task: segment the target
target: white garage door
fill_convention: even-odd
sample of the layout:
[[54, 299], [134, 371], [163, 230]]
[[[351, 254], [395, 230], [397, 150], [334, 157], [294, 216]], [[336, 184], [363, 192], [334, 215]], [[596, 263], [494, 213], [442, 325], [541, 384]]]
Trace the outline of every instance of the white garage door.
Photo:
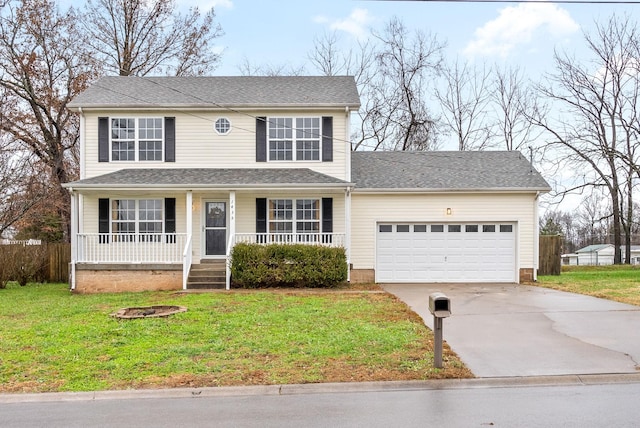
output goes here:
[[516, 223], [438, 223], [378, 223], [377, 228], [376, 259], [376, 282], [516, 282]]

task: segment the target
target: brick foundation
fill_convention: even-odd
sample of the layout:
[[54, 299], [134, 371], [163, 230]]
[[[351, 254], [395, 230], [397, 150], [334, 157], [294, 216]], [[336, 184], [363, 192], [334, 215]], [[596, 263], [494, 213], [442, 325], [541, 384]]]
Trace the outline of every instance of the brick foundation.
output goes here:
[[534, 269], [532, 268], [521, 268], [519, 271], [519, 283], [530, 283], [534, 282]]
[[350, 274], [350, 283], [375, 283], [375, 269], [351, 269]]
[[182, 265], [89, 265], [77, 264], [76, 269], [76, 287], [74, 291], [78, 293], [127, 292], [151, 291], [182, 290]]

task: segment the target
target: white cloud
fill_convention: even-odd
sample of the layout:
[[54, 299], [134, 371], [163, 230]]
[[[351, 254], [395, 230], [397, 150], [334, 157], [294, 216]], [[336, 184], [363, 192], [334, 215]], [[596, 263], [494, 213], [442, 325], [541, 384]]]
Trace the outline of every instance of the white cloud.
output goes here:
[[485, 55], [495, 55], [505, 58], [516, 48], [531, 43], [535, 35], [544, 31], [556, 39], [578, 31], [579, 27], [566, 10], [552, 4], [545, 4], [529, 2], [507, 7], [501, 10], [499, 16], [476, 30], [473, 39], [464, 50], [464, 54], [468, 56]]
[[368, 33], [368, 24], [373, 21], [373, 17], [367, 9], [355, 8], [347, 18], [341, 19], [330, 19], [325, 16], [318, 16], [314, 18], [314, 22], [322, 24], [329, 24], [329, 28], [332, 30], [343, 31], [348, 33], [358, 38], [365, 38]]

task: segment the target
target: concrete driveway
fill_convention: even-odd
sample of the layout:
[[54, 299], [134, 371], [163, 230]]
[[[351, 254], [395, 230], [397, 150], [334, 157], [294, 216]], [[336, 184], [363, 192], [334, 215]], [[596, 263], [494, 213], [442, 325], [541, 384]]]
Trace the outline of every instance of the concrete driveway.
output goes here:
[[433, 318], [428, 309], [428, 295], [437, 291], [445, 293], [451, 300], [452, 316], [443, 321], [443, 336], [445, 340], [477, 377], [526, 376], [575, 374], [630, 373], [640, 371], [640, 307], [615, 302], [597, 298], [530, 286], [506, 284], [382, 284], [383, 288], [405, 302], [433, 329]]

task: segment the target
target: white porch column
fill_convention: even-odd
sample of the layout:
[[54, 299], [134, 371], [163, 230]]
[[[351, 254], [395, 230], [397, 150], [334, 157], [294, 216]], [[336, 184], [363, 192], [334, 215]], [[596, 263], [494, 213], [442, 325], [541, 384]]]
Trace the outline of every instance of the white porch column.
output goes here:
[[345, 192], [345, 248], [348, 270], [348, 274], [347, 279], [350, 283], [350, 264], [351, 230], [351, 188], [347, 188]]
[[186, 192], [186, 228], [187, 240], [189, 236], [193, 234], [192, 227], [193, 229], [193, 202], [192, 191], [190, 190]]
[[75, 270], [78, 257], [78, 232], [79, 234], [78, 225], [79, 221], [78, 202], [78, 194], [71, 189], [69, 189], [71, 194], [70, 203], [71, 216], [70, 231], [71, 256], [70, 271], [70, 286], [71, 290], [75, 290], [76, 286], [76, 274]]
[[231, 271], [230, 268], [230, 251], [233, 247], [235, 241], [236, 225], [236, 192], [232, 190], [229, 193], [229, 225], [228, 242], [226, 254], [226, 289], [229, 290], [230, 288]]

